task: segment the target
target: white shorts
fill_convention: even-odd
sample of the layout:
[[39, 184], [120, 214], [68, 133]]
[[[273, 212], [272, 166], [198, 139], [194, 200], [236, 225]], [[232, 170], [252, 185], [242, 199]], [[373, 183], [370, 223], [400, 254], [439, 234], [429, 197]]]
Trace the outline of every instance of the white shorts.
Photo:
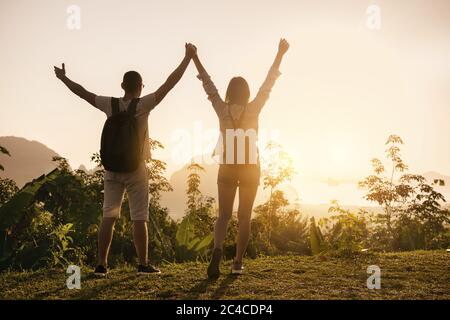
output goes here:
[[149, 208], [149, 192], [148, 187], [149, 185], [147, 171], [144, 161], [135, 171], [128, 173], [120, 173], [108, 171], [105, 171], [104, 178], [104, 194], [103, 217], [110, 218], [119, 218], [124, 194], [125, 190], [127, 192], [130, 210], [131, 220], [136, 221], [143, 220], [148, 222]]

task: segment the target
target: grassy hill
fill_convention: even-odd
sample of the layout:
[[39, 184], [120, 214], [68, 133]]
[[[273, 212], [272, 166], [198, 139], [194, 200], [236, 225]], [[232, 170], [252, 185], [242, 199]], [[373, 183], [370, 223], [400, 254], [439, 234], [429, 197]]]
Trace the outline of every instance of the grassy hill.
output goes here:
[[[144, 278], [136, 276], [133, 267], [113, 269], [106, 280], [95, 278], [89, 269], [83, 269], [82, 276], [81, 290], [68, 290], [65, 285], [66, 277], [65, 270], [43, 270], [32, 272], [8, 272], [0, 273], [0, 299], [7, 299], [450, 299], [450, 254], [443, 251], [420, 251], [400, 253], [372, 254], [363, 254], [352, 259], [330, 257], [326, 258], [303, 256], [285, 256], [260, 258], [246, 261], [247, 274], [239, 277], [228, 275], [229, 262], [223, 262], [223, 276], [213, 283], [204, 279], [206, 263], [165, 264], [161, 266], [163, 274]], [[368, 275], [366, 271], [368, 265], [378, 265], [381, 269], [381, 290], [369, 290], [366, 286]]]

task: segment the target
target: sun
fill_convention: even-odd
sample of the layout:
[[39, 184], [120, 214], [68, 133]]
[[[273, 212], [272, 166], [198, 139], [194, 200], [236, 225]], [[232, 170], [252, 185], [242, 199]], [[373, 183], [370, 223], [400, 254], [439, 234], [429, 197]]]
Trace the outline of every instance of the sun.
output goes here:
[[331, 144], [328, 150], [328, 156], [329, 164], [336, 174], [342, 174], [346, 173], [350, 170], [352, 165], [351, 160], [351, 152], [350, 148], [344, 145], [340, 144]]
[[347, 160], [348, 158], [348, 152], [347, 148], [346, 148], [341, 145], [335, 144], [330, 146], [329, 154], [332, 161], [337, 163], [341, 163]]

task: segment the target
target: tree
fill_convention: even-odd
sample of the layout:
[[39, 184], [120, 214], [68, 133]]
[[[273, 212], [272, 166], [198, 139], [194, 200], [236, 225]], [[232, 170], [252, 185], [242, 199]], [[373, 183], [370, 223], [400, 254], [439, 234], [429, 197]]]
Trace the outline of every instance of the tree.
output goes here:
[[[264, 169], [263, 170], [263, 181], [264, 189], [270, 188], [270, 192], [268, 212], [269, 216], [273, 215], [276, 209], [272, 203], [274, 192], [281, 183], [291, 180], [294, 173], [293, 162], [287, 153], [280, 144], [273, 141], [270, 141], [265, 148], [266, 152], [263, 162]], [[268, 226], [268, 236], [270, 239], [272, 230], [270, 223]]]
[[369, 233], [370, 235], [368, 212], [361, 208], [358, 212], [354, 213], [341, 207], [337, 201], [332, 201], [329, 209], [330, 217], [323, 218], [319, 221], [319, 225], [323, 227], [324, 233], [323, 237], [327, 248], [331, 250], [350, 255], [356, 252], [360, 252], [362, 248], [366, 248], [369, 242]]
[[[279, 190], [275, 190], [272, 196], [272, 200], [269, 199], [264, 203], [256, 207], [254, 211], [256, 215], [252, 222], [252, 235], [248, 251], [254, 256], [260, 253], [268, 254], [270, 255], [280, 253], [300, 253], [304, 254], [308, 252], [308, 222], [297, 208], [293, 208], [285, 197], [283, 192]], [[268, 234], [269, 226], [272, 233]]]
[[264, 189], [270, 188], [270, 195], [268, 200], [264, 204], [257, 206], [254, 210], [256, 216], [252, 222], [252, 237], [249, 246], [249, 252], [254, 251], [255, 256], [259, 251], [269, 255], [278, 252], [300, 252], [304, 253], [308, 251], [306, 241], [307, 227], [307, 223], [298, 208], [293, 208], [285, 197], [281, 190], [277, 190], [278, 186], [284, 182], [291, 180], [294, 173], [293, 165], [293, 161], [280, 144], [270, 140], [265, 149], [265, 153], [262, 159], [262, 172]]
[[213, 218], [212, 213], [214, 201], [214, 198], [202, 194], [199, 188], [201, 182], [199, 173], [204, 171], [204, 168], [198, 164], [192, 163], [188, 168], [189, 175], [187, 181], [187, 188], [186, 192], [187, 196], [187, 206], [186, 215], [193, 217], [197, 228], [196, 233], [198, 237], [203, 237], [211, 233], [213, 225]]
[[178, 253], [178, 259], [183, 260], [194, 259], [198, 257], [204, 258], [206, 254], [206, 250], [213, 239], [211, 232], [213, 228], [213, 210], [214, 198], [202, 194], [199, 188], [201, 183], [200, 172], [204, 171], [203, 167], [196, 163], [191, 163], [188, 167], [187, 189], [186, 190], [187, 198], [185, 215], [178, 227], [176, 238], [179, 246]]
[[[174, 260], [175, 256], [176, 243], [175, 238], [177, 225], [175, 221], [169, 216], [169, 212], [166, 207], [162, 207], [160, 202], [163, 193], [174, 191], [165, 175], [167, 164], [163, 161], [153, 158], [146, 163], [149, 179], [149, 192], [150, 196], [149, 211], [150, 222], [149, 231], [149, 252], [153, 261], [159, 261], [163, 259]], [[164, 148], [163, 144], [158, 141], [153, 139], [149, 139], [150, 148], [152, 152]]]
[[374, 173], [358, 183], [359, 187], [368, 190], [365, 199], [379, 204], [383, 209], [383, 214], [376, 215], [375, 220], [374, 242], [379, 244], [379, 248], [390, 249], [410, 249], [427, 248], [436, 242], [436, 237], [445, 233], [449, 222], [449, 211], [441, 208], [441, 203], [445, 202], [443, 195], [433, 189], [422, 175], [406, 173], [408, 167], [401, 158], [399, 145], [404, 144], [400, 136], [392, 135], [387, 138], [386, 158], [391, 164], [390, 174], [379, 159], [372, 159]]

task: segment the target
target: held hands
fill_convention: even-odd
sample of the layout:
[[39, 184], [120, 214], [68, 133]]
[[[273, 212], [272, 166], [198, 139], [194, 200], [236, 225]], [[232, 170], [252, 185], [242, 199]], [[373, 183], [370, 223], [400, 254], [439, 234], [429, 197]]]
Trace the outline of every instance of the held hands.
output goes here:
[[193, 58], [197, 53], [197, 49], [194, 45], [190, 43], [186, 43], [185, 46], [185, 56], [191, 58]]
[[57, 78], [60, 79], [64, 78], [65, 76], [66, 71], [65, 70], [65, 65], [66, 64], [62, 63], [62, 68], [57, 68], [59, 67], [54, 66], [54, 71]]
[[278, 53], [282, 55], [283, 55], [287, 52], [289, 48], [289, 44], [286, 39], [282, 38], [279, 43], [278, 49]]

